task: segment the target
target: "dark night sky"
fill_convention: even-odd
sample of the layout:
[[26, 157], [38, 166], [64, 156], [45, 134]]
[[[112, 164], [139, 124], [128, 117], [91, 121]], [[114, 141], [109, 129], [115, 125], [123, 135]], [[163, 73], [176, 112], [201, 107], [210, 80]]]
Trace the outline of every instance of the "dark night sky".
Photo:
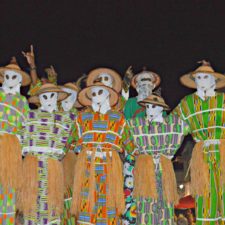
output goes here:
[[217, 71], [225, 72], [225, 9], [223, 1], [212, 0], [208, 1], [204, 0], [186, 1], [154, 0], [136, 1], [118, 0], [111, 1], [105, 0], [59, 1], [61, 2], [47, 0], [43, 1], [38, 0], [20, 1], [5, 1], [1, 0], [0, 5], [1, 12], [0, 17], [0, 65], [7, 64], [11, 56], [16, 55], [20, 64], [25, 69], [27, 65], [20, 50], [29, 50], [29, 45], [34, 44], [39, 75], [44, 75], [43, 69], [52, 64], [58, 72], [60, 83], [76, 80], [81, 74], [86, 73], [93, 68], [100, 66], [112, 67], [122, 74], [129, 65], [133, 65], [134, 71], [138, 73], [143, 66], [160, 74], [162, 78], [162, 94], [170, 106], [174, 107], [181, 98], [192, 91], [179, 83], [179, 77], [184, 73], [196, 68], [198, 60], [205, 59], [210, 60]]

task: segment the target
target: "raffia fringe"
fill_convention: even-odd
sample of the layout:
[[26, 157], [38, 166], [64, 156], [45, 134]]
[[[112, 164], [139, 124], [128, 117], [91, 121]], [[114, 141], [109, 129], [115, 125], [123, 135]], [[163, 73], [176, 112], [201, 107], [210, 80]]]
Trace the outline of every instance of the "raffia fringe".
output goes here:
[[140, 197], [157, 199], [157, 191], [156, 186], [155, 171], [154, 164], [152, 156], [148, 155], [142, 155], [139, 155], [136, 161], [134, 171], [134, 197]]
[[75, 153], [73, 152], [68, 152], [64, 158], [62, 162], [63, 163], [64, 179], [64, 183], [65, 187], [64, 188], [64, 192], [66, 192], [67, 188], [72, 188], [74, 179], [74, 169], [76, 161], [76, 157], [77, 157]]
[[37, 204], [38, 182], [38, 175], [37, 171], [38, 165], [38, 161], [37, 157], [29, 155], [27, 155], [24, 160], [23, 163], [23, 177], [22, 175], [23, 182], [23, 186], [21, 194], [22, 204], [22, 210], [25, 216], [26, 215], [35, 215], [37, 208], [36, 210]]
[[59, 160], [51, 159], [52, 158], [48, 159], [48, 197], [49, 215], [51, 215], [53, 209], [56, 215], [57, 216], [61, 216], [59, 215], [63, 213], [64, 199], [64, 186], [63, 169], [62, 162], [58, 161]]
[[198, 195], [199, 196], [207, 196], [209, 193], [210, 176], [209, 171], [209, 167], [207, 163], [206, 161], [205, 163], [203, 149], [204, 142], [197, 142], [195, 146], [192, 153], [191, 165], [190, 169], [191, 173], [191, 194], [194, 196]]
[[177, 185], [176, 178], [172, 162], [171, 161], [171, 160], [166, 157], [162, 155], [160, 158], [160, 160], [162, 168], [162, 179], [163, 191], [166, 201], [171, 203], [172, 202], [176, 204], [177, 204], [179, 199], [177, 191]]

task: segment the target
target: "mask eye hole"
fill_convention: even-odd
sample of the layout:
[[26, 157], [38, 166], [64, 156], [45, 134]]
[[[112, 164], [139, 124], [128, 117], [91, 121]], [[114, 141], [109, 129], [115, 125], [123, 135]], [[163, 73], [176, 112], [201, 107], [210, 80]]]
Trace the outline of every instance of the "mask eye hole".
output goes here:
[[105, 77], [104, 80], [107, 81], [110, 79], [107, 77]]
[[51, 95], [51, 98], [53, 98], [55, 94], [53, 92]]
[[103, 82], [101, 81], [103, 80], [101, 76], [99, 79], [100, 82]]
[[17, 75], [13, 75], [12, 78], [14, 81], [17, 77]]
[[201, 79], [201, 76], [197, 76], [198, 79]]
[[43, 97], [46, 101], [47, 100], [47, 96], [45, 95], [43, 95]]
[[145, 106], [148, 108], [149, 108], [149, 105]]
[[9, 79], [9, 75], [6, 75], [6, 79], [8, 80]]
[[205, 74], [204, 79], [208, 79], [208, 75], [206, 75]]
[[103, 91], [102, 89], [98, 91], [98, 95], [100, 95], [104, 92]]
[[95, 91], [94, 93], [93, 91], [92, 96], [95, 97], [96, 95]]
[[156, 105], [152, 105], [152, 108], [156, 108]]

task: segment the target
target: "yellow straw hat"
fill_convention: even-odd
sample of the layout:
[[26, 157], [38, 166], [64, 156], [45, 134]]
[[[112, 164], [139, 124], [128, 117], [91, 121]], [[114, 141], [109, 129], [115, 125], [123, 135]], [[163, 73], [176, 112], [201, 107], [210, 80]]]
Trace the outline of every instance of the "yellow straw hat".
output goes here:
[[167, 105], [162, 97], [155, 94], [153, 94], [149, 96], [143, 100], [139, 102], [140, 105], [145, 107], [145, 106], [147, 103], [163, 107], [165, 111], [166, 110], [170, 110], [170, 107]]
[[4, 72], [8, 70], [14, 71], [20, 74], [21, 74], [22, 78], [22, 84], [20, 85], [25, 86], [26, 86], [30, 84], [31, 83], [31, 79], [29, 75], [29, 74], [22, 70], [21, 69], [18, 64], [15, 57], [13, 57], [10, 62], [10, 64], [9, 64], [4, 67], [0, 67], [0, 83], [3, 83], [4, 79]]
[[93, 70], [88, 74], [88, 75], [86, 83], [88, 87], [89, 86], [94, 85], [97, 79], [97, 82], [99, 82], [98, 79], [99, 75], [103, 74], [105, 73], [110, 75], [113, 79], [113, 84], [112, 88], [116, 90], [119, 94], [122, 89], [122, 80], [120, 75], [115, 71], [111, 69], [107, 68], [98, 68]]
[[153, 82], [155, 85], [155, 87], [159, 86], [159, 85], [161, 81], [160, 76], [157, 74], [153, 72], [149, 71], [147, 71], [144, 67], [143, 71], [137, 74], [132, 78], [131, 82], [131, 86], [136, 89], [136, 85], [138, 76], [144, 74], [142, 73], [146, 73], [152, 75], [154, 77], [154, 81]]
[[59, 102], [67, 98], [70, 94], [64, 91], [59, 87], [51, 83], [46, 83], [45, 85], [44, 83], [36, 93], [35, 95], [30, 97], [29, 100], [29, 102], [35, 104], [39, 104], [40, 102], [39, 96], [42, 94], [51, 92], [55, 92], [58, 93], [58, 102]]
[[109, 99], [111, 107], [117, 104], [118, 100], [119, 97], [117, 92], [113, 89], [109, 87], [104, 85], [101, 83], [96, 83], [96, 84], [89, 86], [80, 91], [78, 95], [78, 101], [84, 106], [91, 106], [92, 104], [92, 100], [91, 89], [94, 87], [101, 87], [106, 90], [109, 91], [110, 96], [109, 94], [110, 99]]
[[213, 75], [215, 77], [216, 85], [216, 89], [217, 89], [221, 88], [225, 86], [225, 75], [222, 74], [214, 71], [215, 70], [211, 67], [210, 63], [204, 60], [203, 60], [199, 62], [203, 64], [202, 65], [198, 67], [195, 71], [188, 73], [182, 76], [181, 76], [180, 80], [183, 85], [188, 87], [191, 88], [196, 88], [195, 78], [196, 74], [200, 73], [204, 73]]

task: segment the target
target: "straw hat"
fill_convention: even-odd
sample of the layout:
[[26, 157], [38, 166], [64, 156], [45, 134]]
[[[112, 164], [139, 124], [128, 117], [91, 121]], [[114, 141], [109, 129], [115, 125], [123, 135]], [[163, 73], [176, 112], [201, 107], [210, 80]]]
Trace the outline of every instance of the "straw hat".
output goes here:
[[[78, 93], [79, 91], [79, 89], [75, 83], [70, 82], [65, 84], [62, 86], [58, 86], [61, 88], [67, 88], [72, 90]], [[76, 107], [74, 108], [79, 108], [83, 107], [78, 101], [77, 99], [74, 105]]]
[[165, 111], [166, 110], [170, 110], [170, 107], [167, 105], [162, 97], [155, 94], [153, 94], [149, 96], [145, 99], [139, 102], [140, 105], [145, 107], [146, 103], [147, 103], [163, 107]]
[[143, 71], [137, 74], [132, 78], [131, 82], [131, 86], [136, 89], [136, 85], [138, 76], [143, 74], [144, 73], [150, 74], [151, 75], [155, 78], [153, 82], [155, 85], [155, 87], [159, 86], [159, 85], [161, 81], [160, 76], [157, 74], [153, 72], [149, 71], [148, 71], [144, 68], [143, 67]]
[[4, 72], [8, 70], [14, 71], [20, 74], [21, 74], [22, 78], [22, 86], [26, 86], [30, 84], [31, 83], [31, 79], [28, 73], [27, 73], [22, 70], [21, 69], [18, 64], [15, 57], [13, 57], [10, 62], [10, 64], [9, 64], [4, 67], [0, 67], [0, 83], [3, 83], [4, 79]]
[[35, 95], [29, 98], [29, 102], [35, 104], [39, 104], [40, 102], [39, 96], [42, 94], [51, 92], [55, 92], [58, 93], [58, 102], [63, 100], [67, 98], [67, 97], [71, 94], [67, 93], [57, 86], [51, 83], [46, 83], [45, 85], [44, 83], [36, 93]]
[[122, 89], [122, 80], [119, 74], [115, 71], [111, 69], [107, 68], [99, 68], [92, 70], [88, 75], [86, 83], [88, 87], [89, 86], [94, 85], [96, 81], [99, 82], [97, 79], [99, 75], [105, 73], [111, 75], [113, 79], [113, 86], [112, 88], [116, 90], [119, 93]]
[[205, 73], [210, 74], [214, 76], [216, 80], [216, 87], [217, 89], [221, 88], [225, 86], [225, 75], [224, 75], [220, 73], [215, 72], [213, 68], [211, 67], [210, 63], [204, 60], [202, 61], [198, 62], [203, 64], [202, 65], [198, 67], [195, 71], [188, 73], [182, 76], [181, 76], [180, 80], [183, 85], [188, 87], [191, 88], [196, 88], [195, 78], [196, 74], [201, 73]]
[[101, 87], [106, 90], [109, 91], [110, 103], [111, 106], [114, 106], [118, 101], [118, 97], [119, 97], [117, 92], [113, 89], [109, 87], [104, 85], [101, 83], [96, 83], [96, 84], [89, 86], [80, 91], [78, 95], [78, 101], [84, 106], [91, 106], [92, 104], [92, 100], [91, 89], [94, 87]]

